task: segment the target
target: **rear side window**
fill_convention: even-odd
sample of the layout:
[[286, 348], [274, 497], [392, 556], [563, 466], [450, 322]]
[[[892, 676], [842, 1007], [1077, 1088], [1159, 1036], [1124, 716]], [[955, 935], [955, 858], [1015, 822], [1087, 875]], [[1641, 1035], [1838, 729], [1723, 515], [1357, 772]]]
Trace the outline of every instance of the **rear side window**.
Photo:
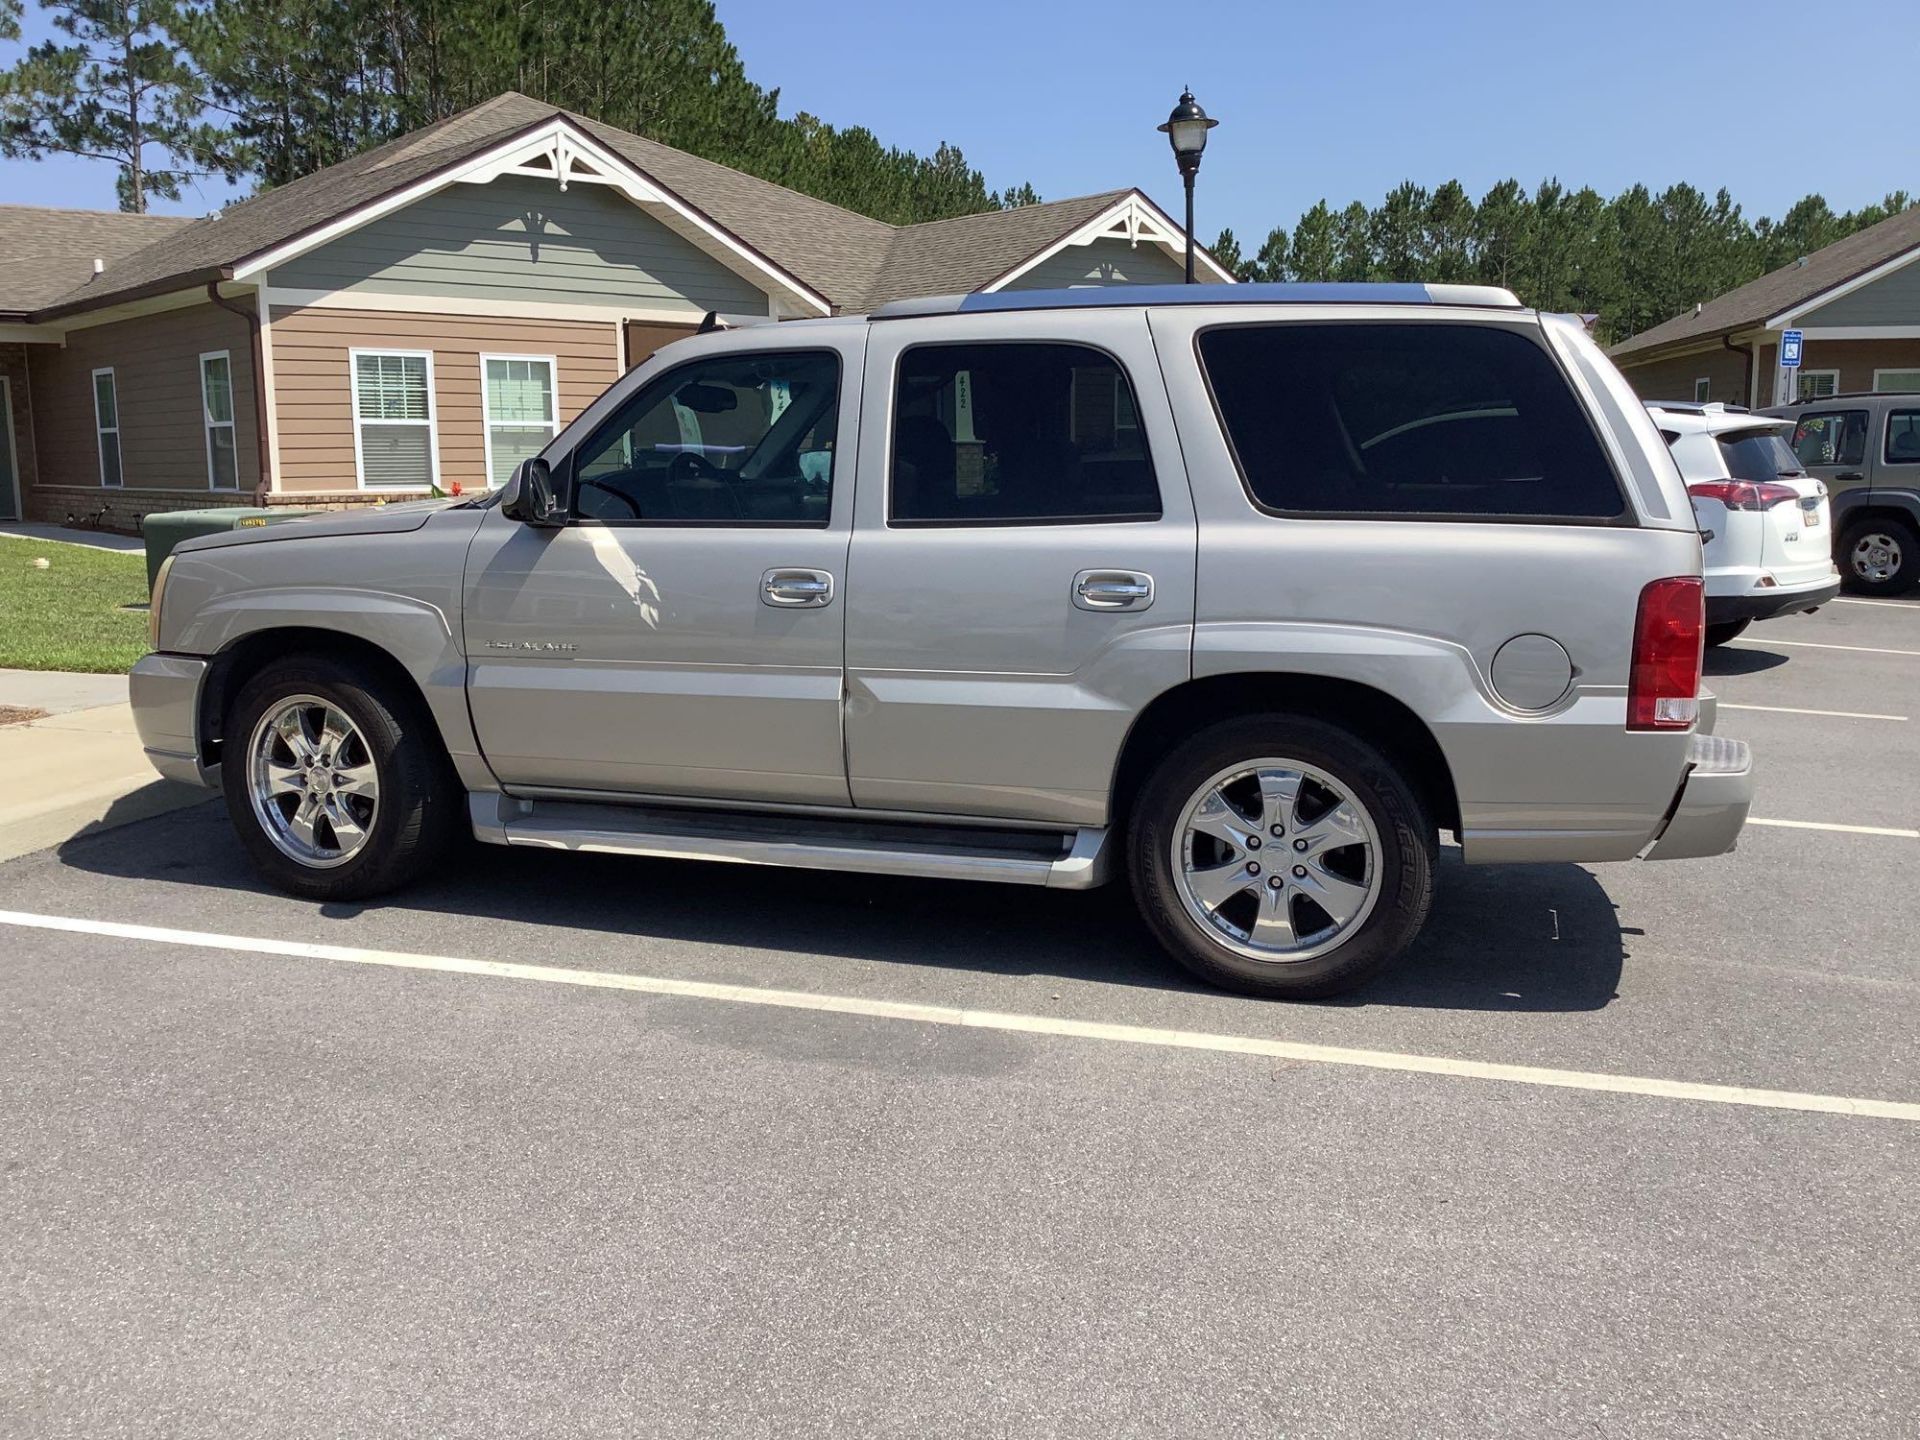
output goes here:
[[1729, 432], [1718, 437], [1719, 447], [1730, 477], [1737, 480], [1770, 481], [1784, 476], [1801, 477], [1806, 473], [1796, 454], [1775, 430]]
[[1796, 426], [1791, 447], [1804, 465], [1859, 465], [1864, 462], [1866, 447], [1867, 411], [1851, 410], [1803, 413]]
[[1920, 463], [1920, 409], [1892, 410], [1889, 415], [1884, 458], [1887, 463], [1896, 464]]
[[1624, 499], [1591, 425], [1551, 356], [1528, 338], [1497, 328], [1446, 323], [1231, 326], [1205, 331], [1198, 340], [1203, 367], [1248, 489], [1259, 506], [1281, 513], [1599, 521], [1622, 515]]
[[1129, 377], [1106, 352], [1072, 344], [1004, 343], [915, 346], [900, 359], [895, 399], [890, 520], [901, 525], [1060, 523], [1158, 519], [1161, 505]]

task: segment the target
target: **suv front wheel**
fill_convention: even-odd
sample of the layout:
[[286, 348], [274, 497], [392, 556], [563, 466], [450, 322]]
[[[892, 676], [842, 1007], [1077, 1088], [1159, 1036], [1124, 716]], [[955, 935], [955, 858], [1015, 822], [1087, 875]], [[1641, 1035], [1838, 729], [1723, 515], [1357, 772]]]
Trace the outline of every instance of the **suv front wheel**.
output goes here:
[[318, 900], [362, 899], [396, 888], [413, 878], [442, 853], [457, 834], [461, 793], [423, 707], [392, 682], [326, 656], [294, 656], [268, 666], [243, 684], [226, 717], [222, 777], [229, 817], [255, 868], [280, 889]]
[[1134, 893], [1148, 925], [1171, 953], [1198, 976], [1217, 985], [1265, 997], [1312, 1000], [1350, 990], [1396, 958], [1418, 934], [1431, 903], [1435, 857], [1434, 827], [1411, 787], [1375, 747], [1343, 730], [1306, 717], [1278, 716], [1229, 720], [1197, 734], [1166, 756], [1145, 783], [1134, 806], [1128, 836], [1128, 862]]

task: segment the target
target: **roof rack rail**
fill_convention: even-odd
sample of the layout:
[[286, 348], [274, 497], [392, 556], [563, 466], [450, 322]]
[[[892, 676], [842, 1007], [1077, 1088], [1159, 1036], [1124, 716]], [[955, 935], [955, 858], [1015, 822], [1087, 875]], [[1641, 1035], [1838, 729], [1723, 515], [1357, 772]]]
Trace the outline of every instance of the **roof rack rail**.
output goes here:
[[1516, 309], [1524, 308], [1514, 294], [1500, 287], [1452, 284], [1316, 282], [1115, 286], [1051, 290], [980, 292], [892, 301], [877, 308], [869, 318], [876, 320], [955, 314], [1011, 312], [1048, 309], [1190, 305], [1413, 305]]

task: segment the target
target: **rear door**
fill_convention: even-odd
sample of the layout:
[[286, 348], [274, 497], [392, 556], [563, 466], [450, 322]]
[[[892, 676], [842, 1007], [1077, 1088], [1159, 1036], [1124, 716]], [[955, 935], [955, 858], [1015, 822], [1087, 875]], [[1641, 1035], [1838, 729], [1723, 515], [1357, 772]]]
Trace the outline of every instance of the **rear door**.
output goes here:
[[849, 562], [847, 748], [850, 787], [857, 806], [1033, 819], [1074, 825], [1104, 823], [1114, 764], [1133, 718], [1158, 693], [1190, 677], [1196, 537], [1192, 507], [1148, 326], [1138, 309], [1075, 313], [1046, 334], [1049, 312], [880, 321], [870, 327], [856, 528]]

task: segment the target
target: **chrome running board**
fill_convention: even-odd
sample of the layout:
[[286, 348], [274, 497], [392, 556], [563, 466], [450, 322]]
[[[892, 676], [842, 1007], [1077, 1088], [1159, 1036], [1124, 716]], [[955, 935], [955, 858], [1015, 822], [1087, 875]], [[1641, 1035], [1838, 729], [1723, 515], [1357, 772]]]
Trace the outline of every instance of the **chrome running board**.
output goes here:
[[1067, 889], [1089, 889], [1107, 880], [1110, 861], [1106, 828], [1044, 830], [983, 827], [977, 824], [875, 820], [566, 801], [530, 800], [494, 793], [469, 794], [473, 833], [485, 843], [601, 853], [1035, 885]]

